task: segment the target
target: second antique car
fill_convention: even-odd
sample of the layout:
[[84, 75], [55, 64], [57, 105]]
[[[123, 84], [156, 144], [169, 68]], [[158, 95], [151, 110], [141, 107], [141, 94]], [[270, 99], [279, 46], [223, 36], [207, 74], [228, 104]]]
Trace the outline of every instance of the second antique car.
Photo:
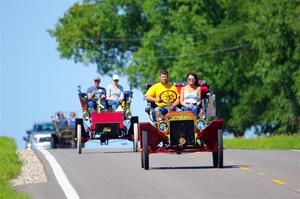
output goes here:
[[137, 132], [138, 117], [131, 116], [130, 108], [131, 104], [132, 96], [132, 91], [124, 91], [124, 99], [121, 105], [122, 106], [121, 111], [103, 110], [100, 105], [95, 112], [91, 112], [87, 106], [88, 102], [87, 94], [82, 92], [80, 87], [78, 87], [78, 93], [83, 113], [83, 118], [77, 118], [76, 121], [75, 138], [77, 141], [77, 152], [80, 154], [82, 151], [82, 145], [90, 140], [99, 140], [101, 144], [108, 144], [109, 139], [127, 139], [133, 142], [133, 151], [137, 153], [138, 141], [138, 130]]

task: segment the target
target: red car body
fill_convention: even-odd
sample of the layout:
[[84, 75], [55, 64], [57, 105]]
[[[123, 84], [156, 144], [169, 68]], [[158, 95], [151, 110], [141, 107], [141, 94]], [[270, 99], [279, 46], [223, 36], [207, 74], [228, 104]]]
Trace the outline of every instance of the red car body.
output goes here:
[[[76, 130], [77, 143], [81, 144], [86, 142], [90, 140], [100, 140], [100, 144], [108, 144], [108, 139], [127, 139], [133, 141], [133, 124], [138, 122], [138, 117], [132, 117], [130, 114], [130, 107], [132, 92], [130, 91], [125, 91], [125, 97], [124, 101], [123, 106], [124, 111], [116, 112], [111, 111], [113, 110], [107, 110], [99, 112], [90, 112], [87, 105], [88, 104], [87, 93], [82, 93], [79, 88], [79, 98], [83, 113], [83, 118], [76, 118], [76, 127], [80, 126], [80, 134], [78, 137], [78, 127]], [[81, 146], [77, 146], [78, 150], [78, 153], [81, 153]], [[89, 120], [89, 124], [85, 124], [83, 119]], [[130, 125], [126, 126], [125, 123]]]
[[[223, 168], [223, 146], [222, 131], [224, 120], [219, 118], [215, 118], [205, 122], [205, 127], [200, 129], [196, 125], [200, 119], [190, 111], [173, 112], [171, 111], [164, 116], [161, 121], [153, 121], [153, 123], [147, 122], [140, 122], [138, 127], [141, 149], [142, 168], [149, 170], [149, 154], [154, 153], [178, 153], [176, 154], [195, 152], [212, 152], [213, 160], [213, 167]], [[201, 92], [205, 98], [209, 91], [208, 86], [205, 84], [201, 86]], [[167, 130], [162, 130], [158, 127], [163, 121], [167, 126]], [[179, 92], [184, 85], [181, 83], [173, 83], [177, 88]], [[147, 85], [146, 90], [150, 88], [153, 84]], [[203, 101], [201, 106], [205, 106], [205, 101]], [[152, 109], [155, 105], [151, 104]], [[149, 110], [149, 116], [151, 115]], [[146, 142], [147, 148], [145, 145]]]

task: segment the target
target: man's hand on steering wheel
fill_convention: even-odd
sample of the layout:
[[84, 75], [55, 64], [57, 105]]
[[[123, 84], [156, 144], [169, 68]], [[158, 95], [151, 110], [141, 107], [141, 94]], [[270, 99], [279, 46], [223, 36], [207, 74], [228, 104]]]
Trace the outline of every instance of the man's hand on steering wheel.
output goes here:
[[100, 97], [101, 99], [105, 99], [106, 97], [106, 95], [105, 94], [101, 94]]
[[170, 90], [169, 89], [164, 91], [160, 94], [159, 99], [162, 101], [160, 102], [169, 103], [171, 104], [177, 100], [177, 96], [178, 97], [176, 92], [172, 90]]
[[156, 102], [161, 103], [163, 102], [163, 100], [158, 98], [157, 97]]

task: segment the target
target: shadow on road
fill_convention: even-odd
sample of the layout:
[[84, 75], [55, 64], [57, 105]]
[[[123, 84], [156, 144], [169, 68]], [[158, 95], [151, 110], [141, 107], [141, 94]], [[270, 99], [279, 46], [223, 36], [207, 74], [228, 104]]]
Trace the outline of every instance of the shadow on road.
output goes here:
[[81, 155], [85, 155], [100, 154], [128, 154], [135, 153], [137, 152], [129, 151], [83, 151]]
[[109, 151], [105, 152], [101, 152], [104, 153], [136, 153], [138, 152], [128, 151]]
[[[182, 166], [178, 167], [152, 167], [149, 169], [154, 170], [175, 170], [179, 169], [177, 170], [184, 169], [182, 170], [189, 169], [218, 169], [220, 168], [215, 168], [212, 166]], [[226, 165], [221, 169], [229, 169], [238, 168], [242, 166], [246, 166], [244, 165]]]

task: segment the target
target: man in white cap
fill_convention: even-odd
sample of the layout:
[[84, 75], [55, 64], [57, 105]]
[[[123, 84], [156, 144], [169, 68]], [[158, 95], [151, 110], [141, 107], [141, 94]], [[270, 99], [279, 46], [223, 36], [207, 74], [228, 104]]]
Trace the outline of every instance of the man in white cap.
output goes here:
[[94, 81], [94, 85], [90, 87], [87, 89], [88, 101], [88, 106], [91, 112], [95, 112], [97, 109], [97, 100], [100, 100], [100, 103], [103, 107], [105, 109], [107, 108], [107, 104], [105, 99], [106, 97], [106, 92], [105, 88], [101, 87], [100, 88], [100, 84], [101, 80], [99, 76], [95, 76]]
[[121, 104], [124, 98], [124, 96], [123, 87], [117, 83], [119, 83], [119, 76], [114, 74], [112, 78], [113, 80], [112, 84], [108, 85], [107, 90], [107, 97], [108, 105], [111, 106], [112, 110], [115, 111]]

